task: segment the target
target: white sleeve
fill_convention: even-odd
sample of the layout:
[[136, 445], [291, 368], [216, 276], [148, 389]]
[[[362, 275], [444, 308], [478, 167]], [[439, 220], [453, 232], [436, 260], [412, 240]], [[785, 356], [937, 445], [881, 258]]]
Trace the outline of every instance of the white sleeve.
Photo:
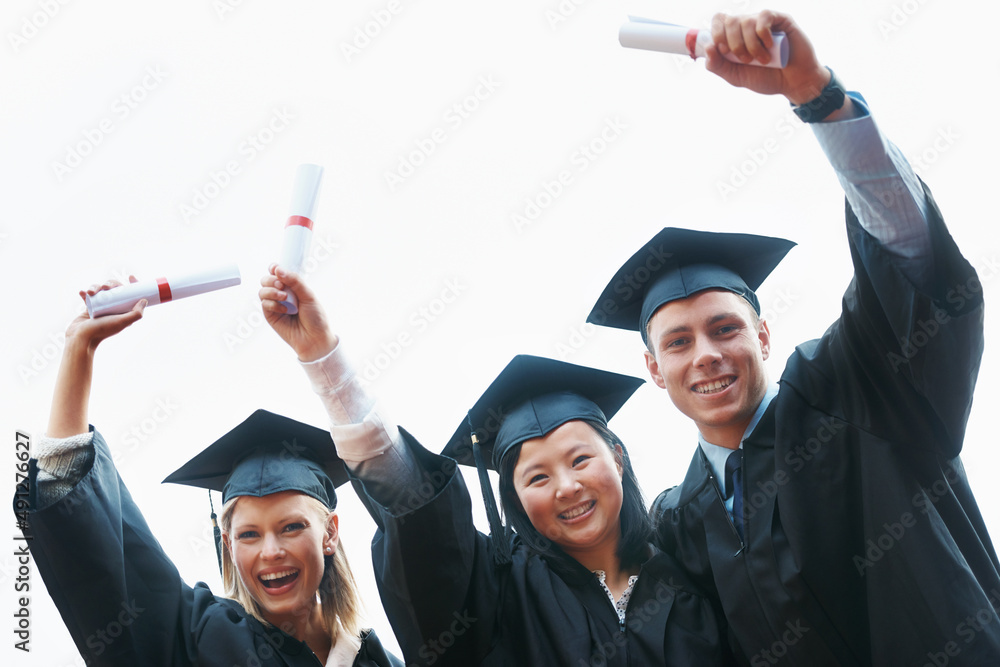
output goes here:
[[900, 258], [902, 270], [916, 284], [921, 284], [927, 273], [931, 247], [927, 218], [927, 207], [923, 189], [914, 171], [899, 149], [883, 136], [860, 95], [852, 94], [852, 99], [861, 112], [859, 116], [841, 121], [811, 124], [812, 129], [835, 172], [862, 227], [882, 243], [891, 253]]
[[361, 462], [384, 454], [400, 439], [397, 426], [377, 408], [375, 400], [362, 387], [343, 349], [341, 343], [326, 356], [316, 361], [301, 363], [315, 392], [321, 399], [330, 419], [332, 436], [340, 458], [349, 462]]
[[411, 506], [412, 490], [423, 482], [426, 474], [420, 467], [412, 451], [406, 446], [395, 423], [384, 417], [376, 402], [362, 387], [342, 348], [341, 343], [325, 358], [302, 364], [315, 392], [320, 396], [330, 418], [332, 436], [338, 455], [355, 475], [364, 482], [366, 493], [375, 501], [394, 512], [404, 512]]

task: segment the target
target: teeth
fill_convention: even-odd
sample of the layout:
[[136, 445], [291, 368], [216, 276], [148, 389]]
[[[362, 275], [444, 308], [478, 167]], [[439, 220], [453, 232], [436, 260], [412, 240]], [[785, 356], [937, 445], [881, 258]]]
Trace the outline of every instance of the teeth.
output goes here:
[[694, 391], [704, 394], [711, 393], [722, 389], [732, 384], [733, 380], [734, 379], [728, 378], [724, 380], [719, 380], [695, 386]]
[[287, 570], [269, 574], [260, 575], [260, 579], [264, 581], [270, 581], [290, 576], [296, 573], [296, 570], [292, 569]]
[[571, 510], [564, 513], [559, 516], [564, 519], [572, 519], [585, 513], [590, 510], [593, 506], [595, 501], [591, 501], [591, 502], [587, 504]]

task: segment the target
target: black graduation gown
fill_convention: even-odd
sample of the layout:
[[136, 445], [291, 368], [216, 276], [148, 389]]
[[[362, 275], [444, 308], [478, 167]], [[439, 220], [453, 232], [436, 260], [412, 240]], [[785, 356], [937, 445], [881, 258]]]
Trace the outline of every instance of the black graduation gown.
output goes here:
[[628, 605], [625, 627], [621, 628], [615, 608], [593, 574], [581, 566], [564, 577], [555, 573], [546, 559], [532, 552], [514, 536], [512, 564], [496, 567], [490, 538], [475, 529], [468, 491], [453, 459], [429, 453], [403, 430], [403, 438], [427, 475], [428, 483], [417, 489], [413, 509], [395, 515], [366, 495], [363, 481], [355, 478], [355, 486], [379, 527], [372, 544], [375, 571], [383, 604], [408, 665], [483, 665], [565, 667], [603, 666], [708, 665], [726, 664], [724, 642], [710, 601], [695, 590], [674, 560], [658, 550], [643, 565]]
[[[33, 460], [29, 480], [30, 504], [25, 532], [34, 562], [86, 664], [120, 667], [173, 666], [321, 667], [321, 663], [307, 645], [271, 626], [264, 625], [246, 613], [241, 605], [232, 600], [215, 596], [203, 582], [191, 587], [183, 582], [177, 570], [157, 542], [114, 467], [108, 446], [99, 433], [94, 432], [95, 458], [92, 467], [66, 497], [39, 510], [34, 491], [37, 469]], [[354, 663], [358, 667], [399, 666], [400, 662], [384, 650], [373, 631], [362, 635], [362, 646]]]
[[861, 228], [848, 205], [848, 229], [855, 276], [844, 297], [842, 314], [820, 339], [800, 345], [787, 362], [778, 393], [744, 446], [744, 496], [746, 544], [742, 544], [727, 514], [704, 455], [699, 447], [682, 484], [661, 494], [652, 507], [660, 547], [677, 557], [702, 588], [721, 598], [735, 652], [752, 665], [1000, 665], [1000, 566], [959, 458], [983, 347], [983, 291], [974, 270], [956, 248], [928, 191], [927, 196], [934, 257], [931, 287], [924, 292], [914, 287], [879, 243]]

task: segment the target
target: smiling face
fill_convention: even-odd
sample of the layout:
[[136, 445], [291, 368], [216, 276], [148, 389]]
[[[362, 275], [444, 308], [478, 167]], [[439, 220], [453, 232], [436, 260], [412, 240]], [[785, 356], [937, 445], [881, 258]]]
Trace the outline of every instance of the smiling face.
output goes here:
[[584, 563], [593, 559], [593, 554], [615, 554], [621, 536], [620, 515], [623, 499], [621, 464], [603, 438], [584, 421], [569, 421], [540, 438], [529, 439], [522, 444], [513, 475], [513, 487], [528, 519], [539, 533], [561, 547], [569, 555]]
[[736, 447], [766, 391], [768, 381], [764, 361], [769, 357], [769, 332], [765, 322], [752, 317], [749, 304], [740, 296], [725, 290], [706, 290], [690, 297], [669, 302], [660, 308], [649, 321], [648, 338], [651, 351], [646, 352], [647, 369], [657, 386], [666, 389], [677, 408], [694, 421], [705, 439], [720, 446]]
[[261, 608], [265, 620], [278, 627], [296, 626], [320, 610], [317, 593], [324, 571], [324, 556], [334, 552], [338, 543], [338, 519], [335, 513], [321, 514], [308, 496], [294, 491], [288, 491], [260, 497], [240, 496], [232, 515], [231, 528], [224, 538], [244, 587]]

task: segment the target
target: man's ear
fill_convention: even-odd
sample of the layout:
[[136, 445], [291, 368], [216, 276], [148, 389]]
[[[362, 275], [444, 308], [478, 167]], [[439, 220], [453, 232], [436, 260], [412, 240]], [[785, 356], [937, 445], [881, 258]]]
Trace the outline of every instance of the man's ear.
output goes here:
[[647, 369], [653, 381], [659, 388], [664, 389], [666, 388], [665, 382], [659, 372], [658, 363], [654, 354], [647, 349], [644, 354]]
[[762, 357], [765, 361], [769, 358], [770, 346], [770, 335], [768, 326], [766, 321], [762, 319], [758, 323], [758, 339], [761, 346]]

